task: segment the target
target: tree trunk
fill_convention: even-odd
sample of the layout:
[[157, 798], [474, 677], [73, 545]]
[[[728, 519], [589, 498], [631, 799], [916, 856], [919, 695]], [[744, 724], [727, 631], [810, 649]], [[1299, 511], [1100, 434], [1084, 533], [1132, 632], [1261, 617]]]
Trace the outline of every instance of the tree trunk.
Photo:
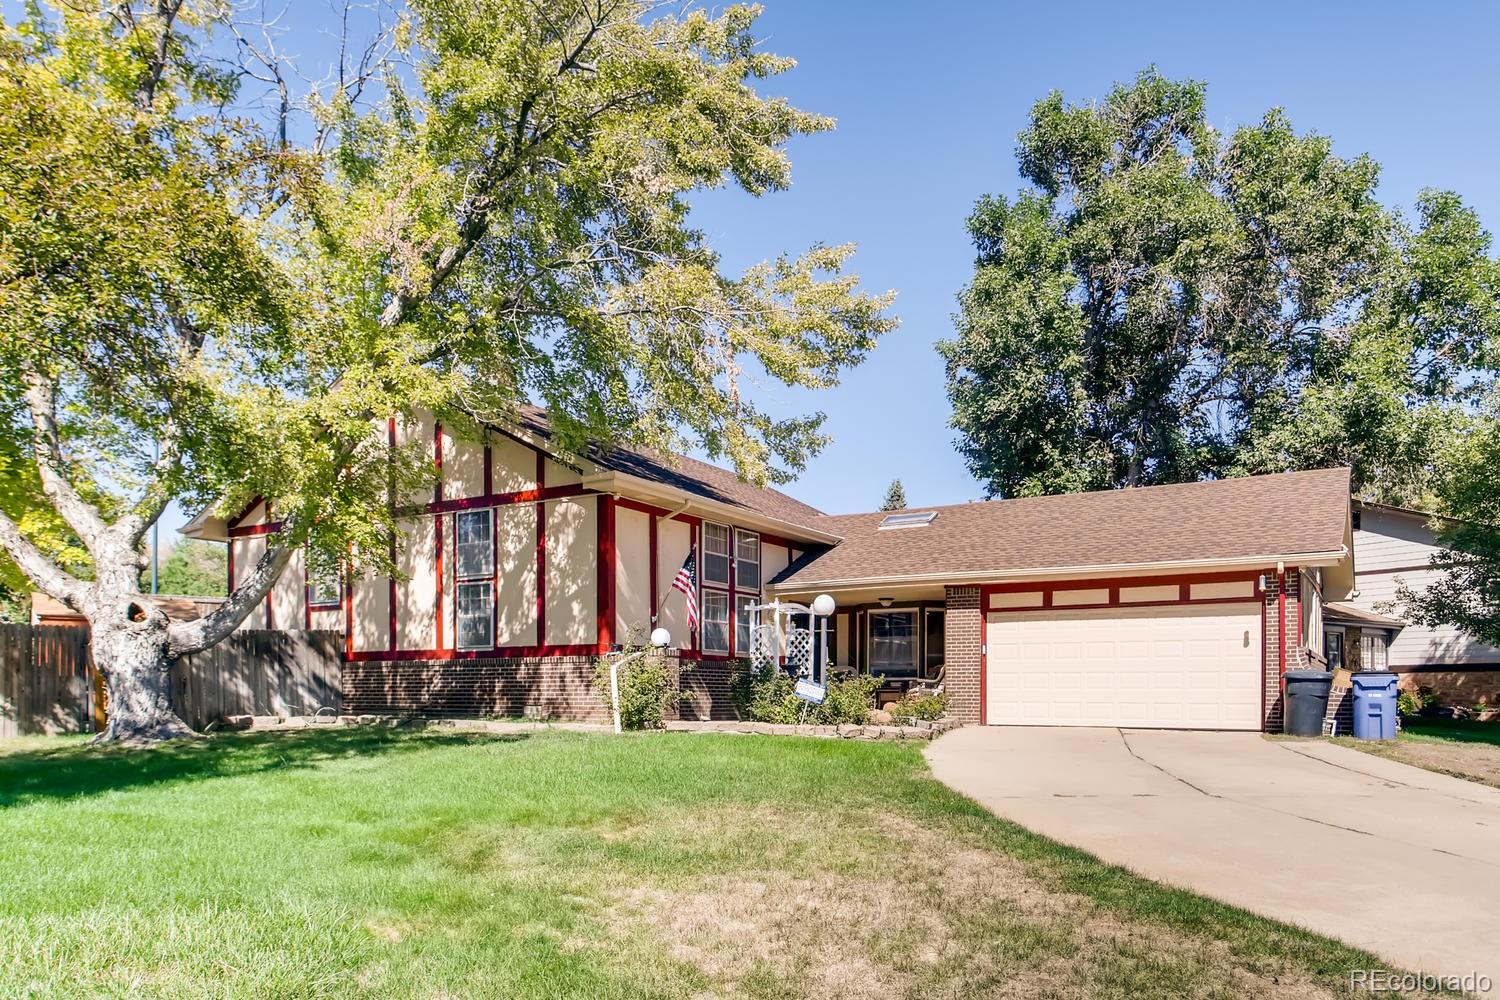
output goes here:
[[167, 631], [159, 611], [145, 621], [93, 622], [91, 644], [95, 664], [105, 676], [108, 701], [108, 725], [96, 740], [145, 744], [197, 735], [175, 712], [171, 705]]

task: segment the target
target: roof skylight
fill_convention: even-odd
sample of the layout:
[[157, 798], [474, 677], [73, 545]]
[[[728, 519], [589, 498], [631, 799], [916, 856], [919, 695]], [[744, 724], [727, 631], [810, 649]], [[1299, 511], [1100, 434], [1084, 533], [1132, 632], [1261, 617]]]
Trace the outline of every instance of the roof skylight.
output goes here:
[[931, 523], [938, 514], [934, 510], [924, 512], [899, 512], [886, 515], [878, 525], [879, 530], [925, 526]]

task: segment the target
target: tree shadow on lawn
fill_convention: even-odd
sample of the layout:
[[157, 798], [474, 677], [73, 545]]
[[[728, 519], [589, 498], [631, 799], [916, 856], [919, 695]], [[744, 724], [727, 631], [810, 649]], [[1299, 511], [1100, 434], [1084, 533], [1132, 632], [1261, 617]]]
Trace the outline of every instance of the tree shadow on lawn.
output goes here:
[[495, 742], [517, 742], [529, 734], [493, 734], [427, 730], [359, 728], [304, 730], [219, 735], [197, 740], [174, 741], [147, 748], [69, 742], [39, 749], [0, 754], [0, 809], [46, 799], [76, 798], [131, 788], [312, 767], [329, 760]]
[[1404, 732], [1411, 735], [1462, 743], [1474, 743], [1500, 746], [1500, 722], [1482, 722], [1471, 720], [1414, 720], [1405, 724]]

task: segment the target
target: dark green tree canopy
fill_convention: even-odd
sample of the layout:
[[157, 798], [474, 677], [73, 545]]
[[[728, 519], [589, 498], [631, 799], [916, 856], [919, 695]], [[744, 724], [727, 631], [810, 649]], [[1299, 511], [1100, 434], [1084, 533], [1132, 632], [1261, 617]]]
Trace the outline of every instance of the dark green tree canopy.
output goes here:
[[1413, 224], [1376, 201], [1377, 165], [1367, 157], [1339, 158], [1326, 137], [1296, 131], [1279, 110], [1224, 137], [1207, 124], [1203, 83], [1170, 81], [1149, 70], [1096, 105], [1071, 106], [1056, 92], [1036, 104], [1017, 147], [1021, 172], [1032, 187], [1014, 198], [984, 197], [968, 222], [978, 255], [973, 279], [961, 294], [956, 337], [941, 344], [962, 452], [991, 496], [1051, 493], [1340, 464], [1353, 466], [1357, 489], [1370, 496], [1413, 503], [1428, 493], [1433, 459], [1489, 380], [1500, 322], [1500, 270], [1475, 215], [1450, 193], [1424, 192]]
[[903, 484], [898, 477], [891, 481], [880, 509], [887, 511], [901, 510], [908, 506]]

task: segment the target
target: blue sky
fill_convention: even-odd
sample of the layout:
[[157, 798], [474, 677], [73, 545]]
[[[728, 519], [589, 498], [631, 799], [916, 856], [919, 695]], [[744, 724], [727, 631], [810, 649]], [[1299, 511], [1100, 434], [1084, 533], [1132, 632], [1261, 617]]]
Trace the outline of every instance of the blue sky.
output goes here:
[[956, 454], [936, 341], [951, 335], [955, 295], [969, 277], [973, 259], [963, 223], [978, 195], [1018, 189], [1013, 147], [1033, 102], [1055, 88], [1073, 102], [1090, 101], [1152, 63], [1169, 76], [1207, 81], [1209, 120], [1222, 131], [1256, 121], [1269, 107], [1284, 106], [1297, 129], [1332, 136], [1338, 155], [1368, 153], [1384, 166], [1379, 194], [1389, 206], [1409, 209], [1422, 187], [1451, 187], [1477, 208], [1488, 229], [1500, 224], [1500, 193], [1494, 159], [1500, 143], [1500, 5], [1363, 3], [1123, 4], [828, 2], [767, 0], [760, 33], [770, 50], [796, 57], [801, 65], [766, 89], [840, 121], [835, 132], [793, 142], [793, 189], [757, 200], [730, 191], [699, 198], [698, 219], [733, 267], [817, 241], [859, 243], [856, 267], [870, 289], [895, 288], [902, 326], [837, 388], [811, 396], [767, 388], [763, 397], [784, 412], [825, 410], [833, 442], [788, 491], [830, 513], [869, 509], [879, 504], [889, 479], [900, 476], [912, 505], [961, 502], [983, 493]]
[[[840, 121], [836, 131], [792, 143], [793, 189], [759, 199], [726, 189], [697, 197], [696, 224], [708, 232], [731, 270], [812, 244], [854, 241], [860, 249], [854, 265], [872, 290], [895, 289], [902, 326], [836, 389], [809, 395], [764, 385], [758, 398], [776, 414], [825, 410], [833, 442], [788, 491], [830, 513], [870, 509], [878, 504], [891, 477], [901, 477], [912, 505], [962, 502], [982, 494], [954, 450], [942, 369], [932, 344], [950, 334], [956, 293], [968, 279], [973, 260], [963, 222], [980, 194], [1017, 190], [1013, 145], [1033, 102], [1055, 88], [1077, 103], [1098, 97], [1152, 63], [1169, 76], [1208, 81], [1210, 121], [1222, 130], [1255, 121], [1272, 106], [1285, 107], [1297, 128], [1330, 135], [1340, 156], [1369, 152], [1384, 167], [1380, 194], [1390, 206], [1408, 208], [1425, 185], [1457, 189], [1491, 228], [1500, 223], [1500, 192], [1494, 162], [1500, 139], [1500, 5], [1363, 3], [1089, 3], [1071, 4], [817, 0], [768, 0], [759, 32], [769, 50], [796, 57], [801, 65], [763, 88]], [[310, 54], [327, 45], [326, 38], [292, 37], [282, 50]], [[314, 14], [313, 2], [294, 0], [297, 21]], [[174, 510], [165, 527], [176, 528], [183, 516]]]

